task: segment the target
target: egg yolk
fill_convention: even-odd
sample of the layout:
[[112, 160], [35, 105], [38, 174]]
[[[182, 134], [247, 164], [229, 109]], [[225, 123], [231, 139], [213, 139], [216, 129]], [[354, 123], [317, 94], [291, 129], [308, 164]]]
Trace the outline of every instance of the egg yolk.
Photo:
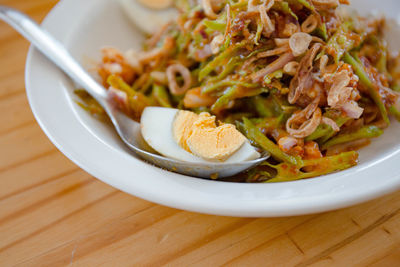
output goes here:
[[202, 113], [199, 115], [189, 111], [182, 111], [182, 110], [177, 113], [173, 123], [173, 135], [176, 142], [187, 151], [206, 160], [217, 161], [223, 161], [236, 152], [244, 143], [247, 139], [231, 124], [224, 124], [217, 126], [216, 118], [208, 113]]

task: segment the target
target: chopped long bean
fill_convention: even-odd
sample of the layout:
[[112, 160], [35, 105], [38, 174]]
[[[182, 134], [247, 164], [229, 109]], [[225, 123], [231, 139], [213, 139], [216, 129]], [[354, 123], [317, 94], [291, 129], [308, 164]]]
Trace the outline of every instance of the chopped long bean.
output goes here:
[[249, 119], [243, 117], [244, 125], [244, 129], [247, 137], [252, 140], [266, 151], [276, 158], [285, 162], [290, 163], [296, 166], [302, 165], [304, 163], [300, 157], [291, 156], [285, 153], [274, 143], [265, 136]]
[[358, 61], [348, 53], [346, 52], [344, 55], [343, 59], [345, 62], [349, 64], [353, 67], [356, 74], [359, 78], [361, 83], [367, 88], [371, 97], [374, 101], [378, 108], [382, 116], [382, 117], [386, 123], [390, 124], [386, 108], [378, 91], [379, 90], [372, 82], [365, 70], [364, 66]]
[[348, 133], [340, 134], [331, 139], [324, 144], [321, 149], [324, 150], [332, 146], [349, 142], [360, 139], [368, 138], [372, 138], [380, 136], [383, 132], [383, 130], [382, 130], [376, 126], [371, 125], [369, 126], [365, 126], [354, 132], [350, 133]]

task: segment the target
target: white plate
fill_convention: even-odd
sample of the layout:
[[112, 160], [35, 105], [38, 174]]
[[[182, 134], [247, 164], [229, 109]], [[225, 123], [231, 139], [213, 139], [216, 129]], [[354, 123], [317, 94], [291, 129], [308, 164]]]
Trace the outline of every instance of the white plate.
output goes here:
[[[360, 164], [348, 170], [318, 178], [292, 182], [272, 184], [245, 184], [211, 181], [179, 175], [151, 166], [137, 158], [120, 142], [113, 130], [94, 119], [74, 103], [72, 93], [74, 86], [68, 78], [36, 50], [31, 49], [27, 58], [26, 71], [26, 84], [29, 101], [36, 118], [44, 131], [56, 146], [68, 157], [83, 169], [99, 179], [121, 190], [144, 199], [164, 205], [181, 209], [211, 214], [238, 216], [280, 216], [295, 215], [325, 211], [355, 204], [377, 197], [395, 190], [400, 187], [400, 147], [398, 139], [400, 135], [400, 123], [393, 123], [383, 136], [361, 151]], [[105, 45], [114, 45], [124, 50], [133, 47], [139, 47], [142, 39], [138, 31], [134, 29], [113, 0], [63, 0], [53, 10], [42, 25], [65, 45], [75, 57], [83, 62], [89, 58], [99, 59], [98, 49]], [[400, 10], [400, 2], [396, 0], [382, 0], [379, 6], [389, 16], [396, 17]], [[376, 0], [358, 0], [362, 9], [368, 11], [375, 6]]]

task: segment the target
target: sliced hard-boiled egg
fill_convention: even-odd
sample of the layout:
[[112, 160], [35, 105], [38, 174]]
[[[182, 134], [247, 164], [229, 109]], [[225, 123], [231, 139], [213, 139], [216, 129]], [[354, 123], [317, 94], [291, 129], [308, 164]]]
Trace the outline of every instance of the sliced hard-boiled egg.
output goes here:
[[158, 30], [166, 23], [172, 21], [177, 18], [179, 13], [177, 9], [173, 7], [173, 0], [119, 0], [122, 8], [127, 15], [130, 19], [137, 27], [143, 31], [148, 34], [153, 34]]
[[141, 132], [144, 139], [152, 148], [165, 157], [188, 162], [218, 162], [235, 163], [258, 159], [260, 155], [244, 136], [236, 129], [234, 125], [228, 124], [217, 125], [214, 117], [207, 113], [203, 113], [199, 115], [192, 112], [175, 109], [158, 107], [147, 107], [143, 112], [141, 118]]

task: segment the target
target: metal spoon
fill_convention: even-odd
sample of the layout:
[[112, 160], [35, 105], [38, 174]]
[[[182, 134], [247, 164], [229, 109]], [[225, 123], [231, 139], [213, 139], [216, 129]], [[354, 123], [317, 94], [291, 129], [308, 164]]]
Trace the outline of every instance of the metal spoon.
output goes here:
[[269, 157], [269, 155], [264, 155], [260, 159], [238, 163], [192, 163], [179, 161], [167, 158], [150, 152], [145, 150], [146, 144], [141, 135], [140, 124], [127, 117], [115, 107], [109, 97], [106, 89], [93, 79], [68, 52], [61, 43], [54, 39], [51, 35], [40, 28], [40, 26], [26, 15], [14, 9], [0, 5], [0, 18], [6, 22], [19, 32], [47, 57], [98, 101], [104, 109], [110, 118], [117, 132], [126, 145], [144, 159], [153, 164], [171, 171], [192, 176], [208, 178], [213, 177], [226, 177], [234, 175], [257, 165]]

